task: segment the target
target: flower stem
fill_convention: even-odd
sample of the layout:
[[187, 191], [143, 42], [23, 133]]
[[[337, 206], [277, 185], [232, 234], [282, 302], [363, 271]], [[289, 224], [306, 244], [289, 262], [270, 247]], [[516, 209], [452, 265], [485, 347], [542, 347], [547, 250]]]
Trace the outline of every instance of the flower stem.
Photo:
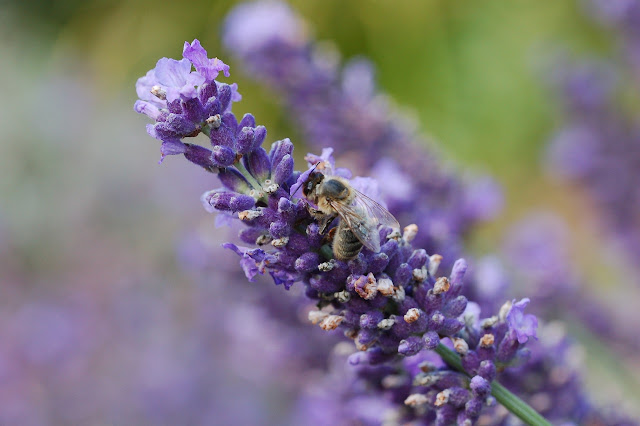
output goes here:
[[245, 177], [250, 185], [257, 191], [262, 191], [262, 186], [250, 173], [244, 166], [241, 161], [237, 161], [234, 165], [239, 172]]
[[[502, 405], [528, 425], [537, 426], [552, 426], [549, 422], [530, 406], [495, 380], [491, 385], [491, 393]], [[443, 344], [439, 344], [434, 351], [439, 354], [446, 364], [466, 374], [462, 366], [460, 356], [455, 352]]]

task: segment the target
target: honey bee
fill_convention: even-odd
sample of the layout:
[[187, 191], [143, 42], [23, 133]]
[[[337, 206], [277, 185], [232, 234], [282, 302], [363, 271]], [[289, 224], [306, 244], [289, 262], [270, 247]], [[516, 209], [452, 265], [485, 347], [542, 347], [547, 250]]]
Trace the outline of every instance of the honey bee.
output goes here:
[[314, 171], [309, 175], [302, 188], [302, 192], [307, 199], [316, 205], [317, 209], [310, 208], [312, 215], [320, 220], [320, 232], [324, 233], [327, 227], [336, 217], [340, 217], [333, 241], [333, 253], [335, 258], [339, 260], [349, 260], [357, 257], [363, 246], [374, 252], [380, 252], [380, 238], [378, 230], [378, 226], [388, 226], [394, 229], [399, 229], [399, 223], [393, 215], [377, 202], [352, 187], [346, 179], [336, 176], [326, 175], [320, 172]]

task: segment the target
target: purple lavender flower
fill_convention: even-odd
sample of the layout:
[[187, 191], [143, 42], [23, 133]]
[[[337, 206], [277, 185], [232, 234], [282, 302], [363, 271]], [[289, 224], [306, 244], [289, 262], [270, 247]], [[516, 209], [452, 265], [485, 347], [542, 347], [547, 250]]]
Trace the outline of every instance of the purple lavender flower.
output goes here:
[[640, 156], [640, 124], [615, 103], [616, 73], [611, 67], [598, 62], [585, 62], [574, 65], [562, 64], [559, 71], [555, 73], [556, 85], [560, 87], [567, 120], [552, 138], [549, 153], [551, 168], [555, 174], [584, 186], [595, 201], [602, 217], [614, 240], [633, 263], [640, 252], [640, 235], [638, 217], [640, 210], [640, 192], [638, 188]]
[[533, 315], [530, 314], [524, 315], [524, 308], [529, 304], [530, 300], [526, 298], [517, 302], [513, 300], [509, 312], [506, 317], [508, 323], [511, 328], [516, 334], [517, 339], [519, 343], [526, 343], [530, 337], [536, 338], [536, 330], [538, 325], [537, 318]]
[[621, 353], [633, 356], [640, 347], [633, 324], [639, 320], [632, 310], [621, 310], [613, 316], [605, 303], [584, 290], [587, 279], [573, 270], [568, 253], [566, 227], [558, 218], [548, 213], [538, 212], [525, 217], [508, 230], [508, 234], [503, 249], [506, 258], [513, 269], [514, 282], [518, 287], [509, 289], [512, 294], [526, 288], [530, 293], [535, 308], [534, 312], [547, 320], [556, 319], [579, 323]]
[[[473, 423], [495, 402], [489, 395], [491, 383], [501, 371], [526, 362], [528, 353], [522, 344], [535, 334], [536, 318], [522, 313], [527, 300], [507, 304], [498, 315], [481, 321], [472, 315], [479, 311], [461, 294], [467, 265], [461, 258], [454, 264], [449, 277], [436, 278], [436, 273], [442, 259], [440, 255], [429, 256], [425, 250], [414, 248], [412, 244], [418, 232], [418, 225], [408, 225], [401, 236], [384, 227], [379, 230], [381, 245], [379, 253], [363, 248], [356, 258], [346, 261], [333, 259], [327, 236], [321, 232], [317, 217], [310, 214], [308, 201], [297, 197], [297, 187], [306, 179], [304, 173], [294, 171], [293, 144], [288, 140], [276, 141], [268, 153], [261, 145], [267, 132], [256, 127], [253, 117], [247, 115], [239, 124], [232, 112], [221, 106], [224, 115], [198, 122], [190, 118], [197, 109], [183, 109], [175, 114], [210, 136], [212, 150], [185, 144], [185, 158], [218, 174], [223, 187], [204, 193], [202, 200], [206, 209], [224, 215], [226, 221], [235, 216], [245, 225], [238, 238], [250, 248], [229, 243], [225, 246], [241, 256], [241, 265], [249, 280], [268, 272], [275, 284], [290, 288], [297, 282], [304, 284], [305, 296], [316, 302], [317, 309], [309, 312], [309, 320], [325, 330], [342, 330], [346, 336], [354, 340], [358, 352], [349, 356], [349, 363], [356, 367], [358, 380], [352, 384], [367, 383], [379, 392], [386, 392], [394, 405], [401, 407], [397, 418], [417, 419], [444, 425], [452, 422]], [[443, 351], [442, 338], [449, 338], [451, 348], [462, 356], [462, 372], [442, 363], [421, 362], [431, 349]], [[330, 151], [325, 151], [321, 157], [309, 155], [310, 166], [333, 168], [334, 162]], [[163, 142], [176, 146], [193, 133], [179, 133], [180, 128], [174, 126], [172, 136]], [[371, 180], [353, 178], [352, 185], [357, 182], [375, 198], [376, 187]], [[212, 63], [199, 56], [195, 60], [197, 68], [207, 67]], [[349, 170], [341, 170], [342, 177], [351, 178]], [[198, 87], [198, 99], [202, 98], [203, 87]], [[372, 399], [365, 398], [360, 401], [376, 401], [375, 391]], [[156, 128], [165, 122], [158, 119]], [[174, 107], [167, 103], [167, 111]]]
[[[217, 58], [207, 60], [207, 54], [197, 39], [191, 44], [185, 42], [182, 61], [165, 58], [159, 60], [155, 68], [136, 81], [136, 89], [139, 97], [134, 106], [135, 111], [146, 115], [157, 122], [152, 125], [147, 125], [147, 131], [151, 136], [162, 141], [161, 152], [162, 156], [183, 154], [190, 161], [210, 171], [231, 165], [239, 152], [245, 154], [261, 144], [266, 134], [264, 127], [255, 125], [255, 120], [249, 113], [239, 122], [230, 112], [232, 102], [240, 100], [236, 84], [229, 85], [215, 81], [220, 71], [229, 77], [229, 67]], [[202, 132], [210, 138], [212, 149], [189, 143], [185, 143], [180, 139], [197, 136]]]

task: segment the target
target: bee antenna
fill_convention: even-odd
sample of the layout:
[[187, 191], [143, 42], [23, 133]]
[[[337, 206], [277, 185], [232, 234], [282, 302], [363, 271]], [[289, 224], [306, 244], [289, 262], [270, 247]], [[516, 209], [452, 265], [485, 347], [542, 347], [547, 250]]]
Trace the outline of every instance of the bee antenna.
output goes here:
[[[301, 182], [297, 187], [294, 185], [291, 190], [289, 200], [293, 196], [304, 183], [305, 182]], [[309, 176], [314, 171], [321, 162], [319, 161], [317, 162], [316, 162], [309, 172]], [[294, 189], [295, 187], [295, 191]]]

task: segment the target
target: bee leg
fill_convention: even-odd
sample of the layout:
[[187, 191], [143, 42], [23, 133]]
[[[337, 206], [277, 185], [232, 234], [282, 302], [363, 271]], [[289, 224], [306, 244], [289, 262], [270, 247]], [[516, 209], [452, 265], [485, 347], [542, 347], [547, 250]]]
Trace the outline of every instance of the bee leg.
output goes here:
[[315, 209], [309, 207], [309, 213], [318, 221], [319, 229], [319, 234], [325, 234], [326, 229], [337, 216], [338, 215], [328, 215], [319, 210]]
[[331, 223], [337, 216], [338, 215], [323, 215], [319, 220], [319, 232], [320, 234], [324, 234], [327, 228]]

